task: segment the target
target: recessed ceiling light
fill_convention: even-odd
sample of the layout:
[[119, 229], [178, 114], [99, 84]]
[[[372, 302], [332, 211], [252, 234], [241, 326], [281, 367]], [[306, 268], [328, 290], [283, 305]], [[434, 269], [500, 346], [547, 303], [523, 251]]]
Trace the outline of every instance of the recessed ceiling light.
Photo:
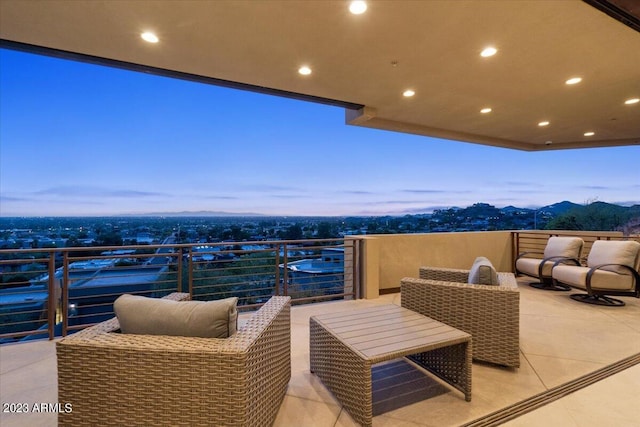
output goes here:
[[403, 91], [403, 96], [406, 97], [411, 97], [415, 95], [415, 91], [410, 89]]
[[542, 127], [547, 126], [551, 123], [548, 121], [542, 121], [538, 123], [538, 126]]
[[587, 132], [586, 133], [585, 131], [584, 136], [591, 136], [595, 135], [595, 132], [591, 131]]
[[491, 108], [487, 107], [488, 108], [484, 108], [479, 111], [483, 114], [485, 114], [489, 113], [493, 110]]
[[352, 1], [349, 6], [349, 11], [353, 14], [360, 15], [358, 14], [363, 14], [367, 9], [367, 5], [365, 1], [359, 0], [355, 0], [357, 1]]
[[565, 83], [568, 85], [573, 85], [581, 82], [582, 80], [582, 78], [580, 77], [575, 77], [568, 79]]
[[303, 66], [298, 69], [299, 74], [304, 75], [310, 75], [312, 72], [311, 68], [307, 66]]
[[160, 40], [159, 39], [154, 33], [150, 32], [145, 32], [141, 33], [141, 38], [146, 41], [150, 43], [156, 43]]
[[640, 98], [632, 98], [625, 101], [625, 104], [628, 105], [636, 104], [640, 102]]
[[483, 57], [489, 57], [494, 55], [497, 53], [497, 49], [494, 47], [491, 46], [486, 48], [479, 54]]

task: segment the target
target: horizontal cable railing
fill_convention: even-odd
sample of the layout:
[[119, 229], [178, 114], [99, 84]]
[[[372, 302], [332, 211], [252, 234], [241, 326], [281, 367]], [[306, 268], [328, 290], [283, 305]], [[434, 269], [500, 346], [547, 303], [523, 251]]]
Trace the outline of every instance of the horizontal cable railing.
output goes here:
[[524, 231], [517, 231], [513, 232], [513, 258], [514, 262], [518, 255], [526, 251], [529, 256], [536, 258], [543, 258], [544, 249], [549, 238], [553, 236], [566, 236], [579, 237], [583, 239], [584, 243], [582, 254], [581, 263], [586, 265], [586, 260], [594, 242], [598, 240], [635, 240], [640, 242], [640, 236], [635, 235], [631, 236], [626, 236], [619, 232], [589, 232], [562, 230], [528, 230]]
[[129, 246], [0, 250], [0, 343], [46, 337], [53, 339], [113, 317], [113, 301], [124, 293], [154, 297], [161, 297], [172, 292], [189, 292], [193, 300], [213, 300], [237, 296], [239, 310], [256, 309], [274, 295], [289, 295], [295, 304], [359, 297], [359, 263], [361, 239], [356, 238], [283, 241], [228, 242], [201, 244], [133, 245]]

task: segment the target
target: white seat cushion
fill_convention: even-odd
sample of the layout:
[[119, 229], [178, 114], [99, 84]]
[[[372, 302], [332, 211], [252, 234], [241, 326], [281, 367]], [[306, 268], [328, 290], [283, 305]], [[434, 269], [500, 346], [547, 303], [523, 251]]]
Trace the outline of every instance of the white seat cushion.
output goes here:
[[[533, 277], [538, 277], [539, 273], [539, 266], [542, 261], [541, 259], [531, 258], [519, 258], [516, 262], [516, 267], [518, 271]], [[543, 276], [550, 277], [551, 275], [551, 270], [555, 262], [556, 261], [548, 261], [544, 263], [543, 271], [542, 272]]]
[[[593, 275], [591, 279], [591, 286], [593, 290], [603, 290], [632, 291], [634, 288], [634, 281], [632, 276], [626, 275], [621, 275], [614, 272], [603, 270], [597, 270]], [[561, 283], [586, 290], [586, 278], [590, 268], [584, 267], [565, 265], [558, 265], [553, 270], [553, 278]]]

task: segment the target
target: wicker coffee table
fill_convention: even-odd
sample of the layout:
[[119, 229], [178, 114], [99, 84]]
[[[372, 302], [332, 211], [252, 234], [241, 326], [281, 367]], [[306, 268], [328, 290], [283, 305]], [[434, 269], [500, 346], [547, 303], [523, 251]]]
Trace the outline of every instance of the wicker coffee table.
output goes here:
[[463, 392], [467, 401], [471, 401], [471, 362], [472, 358], [471, 335], [412, 311], [396, 305], [384, 305], [345, 312], [319, 315], [310, 318], [310, 362], [311, 372], [315, 373], [347, 410], [356, 421], [366, 426], [372, 426], [372, 384], [371, 369], [374, 364], [406, 356], [411, 360], [457, 389]]

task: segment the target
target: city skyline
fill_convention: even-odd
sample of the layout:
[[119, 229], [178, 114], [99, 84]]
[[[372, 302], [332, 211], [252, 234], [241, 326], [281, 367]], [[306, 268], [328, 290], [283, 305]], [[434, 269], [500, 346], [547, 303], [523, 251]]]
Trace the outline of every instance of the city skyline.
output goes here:
[[627, 206], [640, 203], [639, 146], [529, 152], [357, 127], [344, 124], [344, 109], [317, 104], [1, 49], [0, 63], [0, 216], [98, 216], [193, 211], [210, 211], [284, 216], [395, 215], [425, 213], [437, 209], [483, 202], [500, 207], [511, 205], [534, 208], [566, 200], [579, 203], [595, 200]]

